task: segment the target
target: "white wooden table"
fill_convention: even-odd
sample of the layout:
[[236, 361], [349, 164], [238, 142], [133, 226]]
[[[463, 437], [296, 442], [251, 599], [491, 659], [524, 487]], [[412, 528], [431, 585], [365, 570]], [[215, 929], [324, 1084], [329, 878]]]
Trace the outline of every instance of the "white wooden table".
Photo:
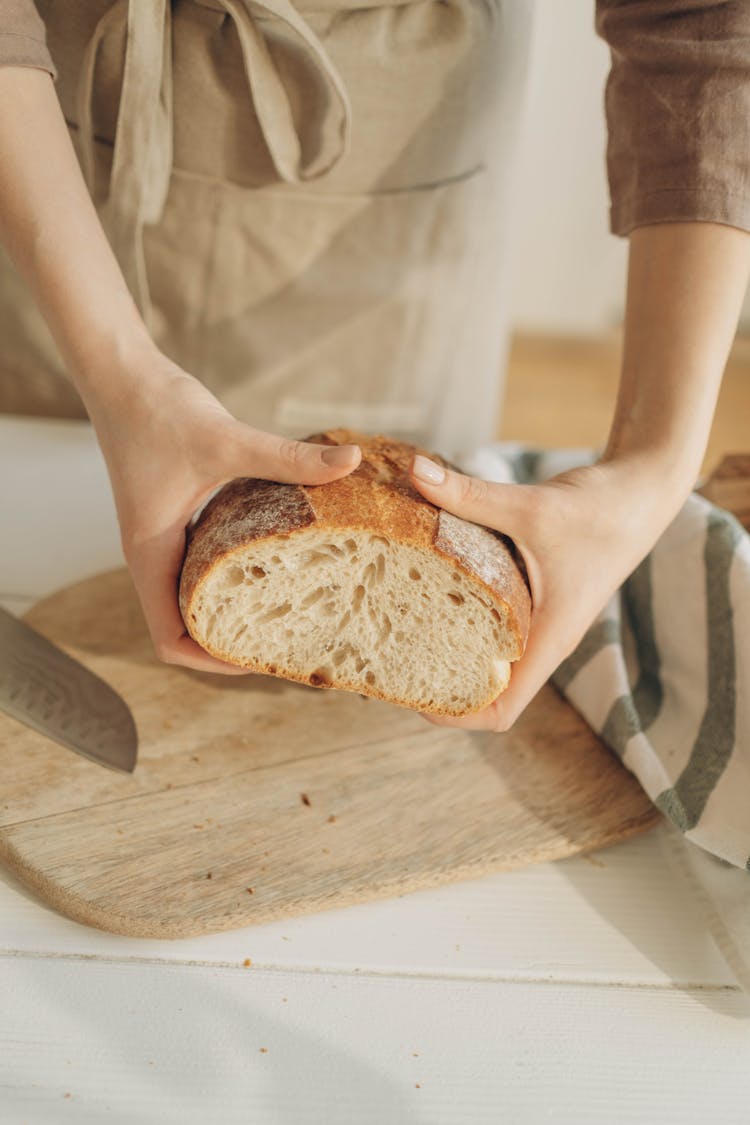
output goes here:
[[[684, 878], [667, 859], [666, 827], [596, 854], [370, 904], [208, 937], [174, 942], [122, 938], [82, 927], [43, 907], [0, 870], [0, 1121], [9, 1125], [75, 1122], [288, 1125], [419, 1125], [492, 1123], [749, 1122], [750, 1112], [750, 997], [740, 991], [709, 935]], [[0, 601], [16, 613], [57, 587], [122, 563], [119, 541], [104, 468], [90, 429], [84, 424], [0, 418]]]

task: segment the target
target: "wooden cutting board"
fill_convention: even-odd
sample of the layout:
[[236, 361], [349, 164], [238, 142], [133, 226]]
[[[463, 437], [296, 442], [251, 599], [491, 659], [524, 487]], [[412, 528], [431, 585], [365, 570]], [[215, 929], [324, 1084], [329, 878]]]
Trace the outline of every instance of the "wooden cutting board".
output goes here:
[[128, 573], [120, 571], [98, 576], [55, 594], [32, 609], [26, 620], [110, 682], [132, 707], [140, 737], [139, 761], [133, 776], [119, 775], [86, 760], [6, 716], [0, 715], [0, 858], [15, 875], [52, 907], [76, 920], [114, 932], [137, 936], [184, 937], [385, 897], [598, 848], [647, 830], [660, 818], [636, 782], [554, 689], [546, 688], [510, 733], [483, 735], [432, 726], [413, 712], [347, 693], [321, 691], [267, 677], [220, 677], [162, 665], [155, 661]]

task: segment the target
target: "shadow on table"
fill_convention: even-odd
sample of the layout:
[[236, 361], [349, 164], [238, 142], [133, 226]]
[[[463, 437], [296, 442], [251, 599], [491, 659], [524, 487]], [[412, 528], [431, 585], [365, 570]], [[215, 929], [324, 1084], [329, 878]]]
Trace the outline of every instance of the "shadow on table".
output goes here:
[[[618, 866], [617, 883], [620, 894], [614, 895], [606, 879], [599, 879], [596, 868], [606, 869], [608, 846], [599, 846], [587, 857], [584, 848], [574, 853], [571, 861], [560, 859], [560, 871], [575, 890], [606, 922], [626, 938], [648, 961], [667, 975], [676, 991], [683, 993], [711, 1010], [740, 1019], [750, 1019], [750, 997], [741, 991], [742, 1004], [727, 1006], [725, 987], [704, 983], [715, 978], [715, 972], [709, 966], [717, 951], [702, 909], [685, 877], [667, 854], [661, 837], [654, 851], [658, 861], [668, 868], [670, 876], [684, 884], [685, 898], [690, 900], [689, 930], [685, 928], [686, 918], [672, 919], [664, 913], [664, 904], [649, 886], [644, 886], [637, 869]], [[503, 769], [496, 741], [505, 736], [496, 734], [475, 734], [477, 748], [502, 776], [503, 783], [522, 806], [564, 839], [570, 839], [571, 818], [570, 809], [561, 802], [558, 806], [549, 800], [549, 792], [524, 783], [525, 771], [514, 768]], [[692, 963], [706, 963], [705, 973], [697, 972], [695, 980], [674, 980], [675, 950], [679, 942], [689, 944]], [[661, 834], [669, 830], [665, 823], [660, 822], [649, 831]], [[629, 771], [622, 767], [624, 784], [633, 781]], [[577, 856], [590, 858], [589, 865], [575, 861]], [[671, 924], [675, 926], [674, 937], [666, 930]], [[637, 846], [639, 836], [635, 835], [632, 846]], [[627, 846], [627, 841], [610, 846]]]
[[[41, 1062], [45, 1069], [38, 1079], [49, 1095], [62, 1082], [66, 1098], [87, 1108], [86, 1120], [93, 1120], [98, 1106], [108, 1118], [113, 1109], [118, 1121], [150, 1121], [170, 1125], [189, 1121], [256, 1122], [326, 1121], [330, 1125], [350, 1125], [366, 1107], [366, 1119], [397, 1125], [427, 1125], [429, 1114], [413, 1104], [421, 1095], [368, 1061], [363, 1051], [350, 1050], [335, 1042], [329, 1031], [347, 1026], [352, 1006], [368, 1002], [359, 979], [328, 974], [309, 980], [309, 974], [291, 974], [239, 966], [112, 961], [33, 958], [18, 959], [16, 984], [29, 1008], [37, 1013]], [[401, 1032], [393, 1027], [394, 1049]]]

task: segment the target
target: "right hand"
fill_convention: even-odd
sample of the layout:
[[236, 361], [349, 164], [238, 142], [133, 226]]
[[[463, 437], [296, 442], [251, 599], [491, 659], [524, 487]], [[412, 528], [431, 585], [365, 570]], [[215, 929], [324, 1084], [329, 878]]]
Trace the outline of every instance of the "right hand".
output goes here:
[[237, 674], [244, 671], [210, 656], [188, 636], [178, 607], [178, 582], [185, 549], [185, 529], [192, 516], [216, 487], [236, 477], [255, 477], [287, 483], [322, 484], [345, 476], [358, 466], [362, 454], [357, 446], [323, 446], [288, 439], [257, 430], [234, 419], [206, 388], [155, 349], [147, 349], [135, 366], [130, 360], [128, 377], [106, 380], [106, 391], [87, 394], [86, 403], [106, 461], [115, 499], [124, 553], [143, 609], [157, 656], [163, 661], [200, 670]]

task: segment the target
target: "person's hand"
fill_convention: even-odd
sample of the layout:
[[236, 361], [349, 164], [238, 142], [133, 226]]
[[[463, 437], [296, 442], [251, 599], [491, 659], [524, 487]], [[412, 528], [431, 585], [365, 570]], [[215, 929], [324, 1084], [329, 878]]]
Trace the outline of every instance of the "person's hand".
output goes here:
[[667, 487], [655, 468], [638, 459], [607, 461], [569, 471], [538, 485], [495, 484], [446, 470], [441, 484], [427, 478], [425, 471], [439, 477], [443, 471], [425, 458], [415, 458], [412, 474], [413, 485], [431, 502], [464, 519], [493, 528], [510, 537], [521, 552], [527, 568], [533, 601], [528, 643], [523, 657], [512, 665], [510, 685], [488, 708], [460, 719], [424, 715], [435, 724], [505, 732], [509, 728], [566, 656], [572, 652], [599, 611], [648, 552], [681, 505], [689, 490]]
[[321, 484], [346, 475], [358, 465], [362, 455], [357, 446], [326, 446], [294, 441], [256, 430], [234, 419], [204, 386], [156, 351], [147, 349], [137, 365], [138, 376], [110, 379], [103, 392], [87, 396], [87, 404], [109, 471], [120, 525], [123, 550], [144, 611], [156, 652], [160, 660], [201, 670], [238, 674], [245, 671], [211, 657], [187, 635], [177, 602], [178, 579], [185, 548], [185, 529], [192, 516], [217, 486], [239, 476], [256, 477], [287, 483]]

